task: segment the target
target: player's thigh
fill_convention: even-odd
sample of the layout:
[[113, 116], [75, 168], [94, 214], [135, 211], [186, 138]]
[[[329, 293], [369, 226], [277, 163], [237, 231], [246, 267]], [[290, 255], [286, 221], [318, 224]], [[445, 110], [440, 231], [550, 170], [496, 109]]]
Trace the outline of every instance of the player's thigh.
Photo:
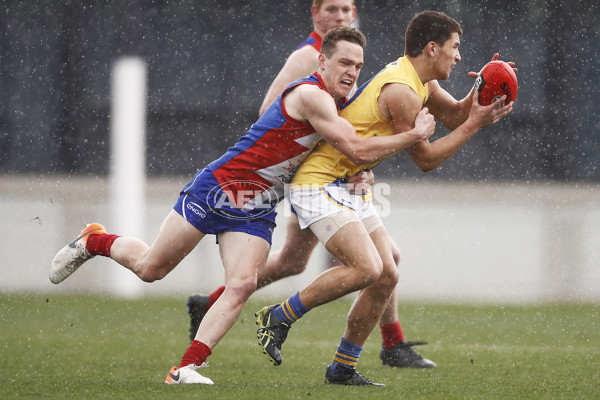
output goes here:
[[219, 235], [219, 248], [221, 257], [225, 271], [225, 285], [252, 285], [256, 286], [257, 275], [259, 270], [264, 267], [269, 253], [270, 247], [268, 241], [263, 238], [243, 232], [233, 231], [229, 231]]
[[156, 238], [149, 250], [145, 258], [144, 263], [156, 269], [169, 272], [188, 254], [193, 250], [198, 243], [205, 235], [188, 222], [179, 214], [172, 209], [163, 222]]
[[382, 267], [380, 258], [376, 248], [364, 226], [361, 221], [354, 221], [342, 224], [338, 229], [339, 224], [328, 223], [329, 218], [334, 217], [341, 217], [335, 215], [318, 222], [321, 222], [335, 230], [335, 232], [327, 242], [325, 246], [327, 250], [345, 265], [350, 267], [367, 269], [371, 272], [379, 274]]
[[296, 215], [292, 213], [287, 219], [286, 224], [286, 233], [283, 247], [279, 250], [281, 257], [291, 262], [298, 264], [306, 264], [312, 252], [318, 243], [318, 239], [310, 229], [301, 229]]

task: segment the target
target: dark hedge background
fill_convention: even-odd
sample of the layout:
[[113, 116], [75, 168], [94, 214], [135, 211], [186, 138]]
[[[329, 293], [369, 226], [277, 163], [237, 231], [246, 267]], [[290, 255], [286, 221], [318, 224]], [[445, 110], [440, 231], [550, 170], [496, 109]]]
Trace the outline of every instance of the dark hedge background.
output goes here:
[[[109, 89], [111, 66], [117, 58], [127, 55], [141, 56], [148, 64], [148, 170], [151, 175], [189, 175], [222, 154], [255, 121], [264, 93], [289, 54], [311, 31], [310, 0], [270, 1], [217, 0], [147, 1], [82, 1], [4, 1], [0, 14], [0, 173], [78, 174], [107, 174], [109, 158]], [[596, 103], [600, 88], [596, 79], [600, 68], [600, 15], [596, 1], [374, 1], [357, 1], [361, 29], [367, 37], [366, 64], [359, 82], [365, 81], [387, 63], [403, 53], [403, 33], [410, 18], [418, 11], [432, 9], [446, 12], [464, 25], [461, 50], [463, 60], [443, 87], [458, 98], [465, 96], [473, 82], [466, 72], [480, 69], [497, 50], [503, 59], [518, 62], [519, 93], [514, 113], [496, 126], [483, 129], [455, 157], [440, 168], [423, 176], [404, 154], [386, 161], [376, 171], [377, 177], [415, 177], [431, 179], [529, 181], [600, 181], [598, 132], [600, 117]]]

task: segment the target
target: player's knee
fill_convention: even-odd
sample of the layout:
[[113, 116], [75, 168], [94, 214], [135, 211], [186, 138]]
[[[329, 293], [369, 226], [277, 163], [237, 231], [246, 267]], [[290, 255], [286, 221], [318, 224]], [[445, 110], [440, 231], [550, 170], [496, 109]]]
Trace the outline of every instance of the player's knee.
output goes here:
[[255, 276], [247, 276], [236, 279], [229, 281], [226, 286], [226, 290], [230, 291], [233, 295], [239, 298], [239, 301], [244, 302], [256, 291], [257, 285], [257, 280]]
[[362, 279], [366, 286], [373, 284], [379, 280], [383, 271], [383, 264], [380, 259], [378, 260], [374, 260], [366, 265], [359, 273]]
[[160, 266], [151, 266], [142, 264], [135, 267], [134, 266], [134, 270], [140, 279], [145, 282], [150, 283], [163, 279], [167, 275], [170, 270], [169, 268], [164, 268]]
[[384, 269], [384, 271], [381, 276], [380, 279], [386, 287], [395, 288], [399, 281], [399, 271], [395, 264], [393, 264]]
[[145, 270], [138, 272], [138, 277], [143, 281], [147, 283], [151, 283], [162, 279], [167, 275], [158, 271], [150, 270], [152, 271]]
[[148, 250], [142, 254], [138, 254], [130, 255], [126, 258], [120, 261], [123, 265], [127, 265], [129, 269], [137, 275], [143, 282], [151, 283], [163, 279], [175, 267], [167, 262], [154, 258], [148, 256]]
[[287, 271], [288, 271], [287, 276], [291, 276], [300, 274], [306, 270], [307, 262], [304, 261], [304, 259], [297, 259], [295, 260], [290, 260], [290, 263], [286, 265]]
[[378, 280], [372, 285], [373, 293], [374, 296], [380, 296], [384, 298], [388, 298], [394, 290], [399, 280], [399, 274], [398, 270], [394, 264], [390, 261], [388, 265], [384, 265], [384, 269]]

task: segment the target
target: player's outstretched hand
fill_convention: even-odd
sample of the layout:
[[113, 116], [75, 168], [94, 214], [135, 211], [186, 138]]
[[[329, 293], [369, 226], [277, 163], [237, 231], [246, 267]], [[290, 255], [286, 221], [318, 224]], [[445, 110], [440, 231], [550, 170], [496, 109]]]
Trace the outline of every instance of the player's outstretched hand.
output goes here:
[[503, 104], [506, 99], [506, 95], [504, 95], [488, 106], [481, 106], [478, 99], [479, 94], [475, 91], [472, 98], [472, 106], [470, 112], [469, 118], [480, 127], [494, 124], [512, 111], [513, 105], [512, 101], [504, 105]]
[[[479, 76], [479, 72], [475, 72], [472, 71], [468, 72], [468, 76], [469, 76], [475, 79]], [[515, 72], [519, 70], [516, 68], [515, 67], [515, 63], [513, 62], [507, 62], [507, 64], [511, 66]], [[499, 59], [499, 53], [495, 53], [491, 61], [495, 61]]]
[[428, 107], [424, 107], [418, 114], [415, 120], [415, 127], [414, 131], [411, 131], [411, 134], [420, 138], [420, 140], [425, 140], [432, 136], [435, 130], [436, 123], [433, 115], [429, 113]]

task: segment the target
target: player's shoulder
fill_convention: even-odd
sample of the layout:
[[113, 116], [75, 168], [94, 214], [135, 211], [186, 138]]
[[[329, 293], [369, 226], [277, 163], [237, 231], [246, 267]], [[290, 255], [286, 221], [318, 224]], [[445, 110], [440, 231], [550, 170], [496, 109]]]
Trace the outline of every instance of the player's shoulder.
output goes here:
[[329, 93], [321, 88], [318, 83], [308, 79], [300, 82], [299, 83], [292, 93], [295, 92], [295, 95], [301, 97], [304, 102], [313, 102], [308, 100], [317, 101], [315, 100], [330, 99], [333, 101], [333, 99]]
[[287, 59], [295, 62], [299, 62], [316, 64], [319, 53], [314, 47], [310, 46], [305, 46], [293, 51]]
[[409, 85], [402, 83], [395, 82], [386, 85], [382, 88], [381, 93], [377, 100], [379, 111], [383, 117], [395, 120], [405, 118], [412, 120], [414, 119], [414, 115], [422, 108], [422, 102], [419, 96]]
[[302, 49], [294, 51], [288, 58], [283, 68], [284, 74], [292, 80], [298, 79], [309, 75], [316, 71], [318, 66], [318, 54], [315, 50], [311, 48], [313, 50], [304, 50]]
[[420, 105], [421, 101], [419, 96], [411, 86], [406, 83], [402, 82], [389, 82], [384, 85], [381, 89], [380, 97], [385, 101], [391, 103], [389, 104], [395, 103], [404, 105], [407, 104], [416, 103]]
[[326, 111], [332, 108], [335, 112], [335, 104], [330, 94], [315, 84], [301, 84], [294, 88], [294, 90], [287, 94], [285, 99], [286, 107], [289, 111], [294, 110], [290, 114], [300, 115], [305, 116]]

